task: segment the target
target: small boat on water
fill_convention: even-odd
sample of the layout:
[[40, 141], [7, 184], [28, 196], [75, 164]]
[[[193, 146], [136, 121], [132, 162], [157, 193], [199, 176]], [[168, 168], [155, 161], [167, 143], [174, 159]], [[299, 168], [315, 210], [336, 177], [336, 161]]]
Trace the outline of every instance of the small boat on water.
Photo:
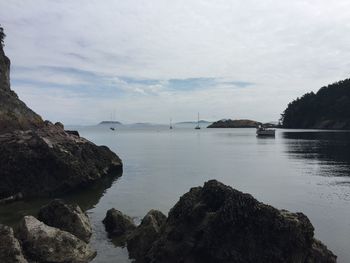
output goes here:
[[172, 122], [172, 118], [170, 118], [170, 124], [169, 129], [173, 129]]
[[111, 130], [114, 131], [115, 131], [115, 128], [114, 127], [110, 127]]
[[275, 137], [275, 129], [269, 129], [264, 127], [260, 125], [257, 128], [256, 133], [258, 137]]
[[201, 128], [199, 124], [199, 114], [198, 112], [197, 124], [198, 125], [194, 128], [198, 130], [198, 129], [202, 129]]

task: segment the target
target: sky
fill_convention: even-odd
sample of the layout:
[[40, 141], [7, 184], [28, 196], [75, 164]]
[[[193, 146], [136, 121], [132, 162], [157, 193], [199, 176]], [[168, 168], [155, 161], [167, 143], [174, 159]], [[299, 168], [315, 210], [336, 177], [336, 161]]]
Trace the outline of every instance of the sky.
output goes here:
[[238, 119], [246, 118], [261, 121], [277, 121], [289, 102], [307, 92], [316, 91], [323, 86], [349, 77], [350, 65], [350, 0], [331, 1], [327, 0], [244, 0], [107, 0], [101, 1], [69, 0], [0, 0], [0, 23], [6, 32], [5, 51], [11, 62], [11, 86], [27, 104], [44, 118], [53, 121], [61, 121], [66, 124], [92, 124], [111, 119], [127, 123], [138, 122], [168, 123], [170, 117], [175, 121], [195, 120], [199, 111], [201, 119], [212, 121], [225, 118]]

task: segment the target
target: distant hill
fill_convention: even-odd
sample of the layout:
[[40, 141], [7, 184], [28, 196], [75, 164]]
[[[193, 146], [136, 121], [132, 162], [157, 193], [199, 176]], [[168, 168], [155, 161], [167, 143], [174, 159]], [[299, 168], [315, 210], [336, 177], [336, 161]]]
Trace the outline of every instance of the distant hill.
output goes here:
[[323, 129], [350, 129], [350, 78], [321, 88], [316, 94], [312, 92], [306, 94], [289, 103], [281, 118], [282, 128]]
[[253, 128], [258, 127], [256, 126], [262, 123], [256, 121], [244, 119], [235, 120], [227, 119], [224, 120], [220, 120], [213, 123], [206, 128]]
[[117, 125], [122, 125], [122, 123], [118, 121], [103, 121], [98, 124], [99, 125], [114, 125], [112, 124]]

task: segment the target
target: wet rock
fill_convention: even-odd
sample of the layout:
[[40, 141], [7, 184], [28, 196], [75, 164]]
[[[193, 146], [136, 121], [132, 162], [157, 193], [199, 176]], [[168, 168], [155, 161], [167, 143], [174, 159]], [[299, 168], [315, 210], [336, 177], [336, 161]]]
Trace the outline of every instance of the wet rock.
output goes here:
[[38, 219], [43, 222], [47, 225], [58, 228], [71, 233], [86, 242], [89, 242], [90, 238], [92, 234], [92, 230], [90, 222], [88, 217], [81, 209], [78, 205], [74, 204], [66, 204], [61, 200], [56, 199], [52, 201], [47, 205], [40, 209], [38, 215]]
[[20, 225], [18, 235], [22, 243], [23, 249], [30, 260], [37, 262], [64, 263], [68, 262], [73, 263], [78, 263], [89, 262], [96, 256], [96, 252], [89, 247], [86, 243], [70, 233], [48, 226], [31, 216], [25, 216]]
[[147, 214], [142, 220], [141, 224], [127, 237], [127, 246], [129, 253], [130, 258], [142, 258], [152, 246], [153, 242], [159, 238], [161, 233], [162, 228], [166, 221], [166, 216], [162, 212], [155, 210], [150, 210]]
[[213, 180], [206, 183], [201, 187], [192, 188], [189, 192], [182, 196], [179, 201], [171, 210], [159, 238], [154, 242], [149, 250], [142, 254], [134, 253], [138, 262], [150, 262], [154, 263], [163, 262], [173, 263], [177, 262], [196, 263], [234, 262], [249, 263], [257, 262], [264, 263], [297, 263], [336, 262], [336, 257], [322, 244], [314, 239], [314, 229], [308, 218], [303, 213], [292, 213], [285, 210], [278, 210], [268, 205], [259, 202], [250, 195], [238, 191], [217, 181]]
[[121, 212], [113, 208], [109, 210], [108, 210], [106, 214], [106, 216], [103, 221], [104, 224], [107, 232], [111, 235], [116, 237], [128, 234], [136, 228], [136, 226], [133, 221], [129, 216], [125, 215]]
[[24, 257], [22, 251], [22, 249], [18, 240], [14, 237], [14, 233], [12, 228], [7, 226], [1, 225], [0, 223], [0, 262], [3, 263], [27, 263], [27, 261]]

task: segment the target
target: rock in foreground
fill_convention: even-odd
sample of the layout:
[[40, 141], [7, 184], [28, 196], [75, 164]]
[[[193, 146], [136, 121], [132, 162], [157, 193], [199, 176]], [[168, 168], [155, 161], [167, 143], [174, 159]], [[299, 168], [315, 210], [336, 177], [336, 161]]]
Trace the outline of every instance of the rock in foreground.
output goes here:
[[162, 228], [165, 224], [167, 218], [162, 212], [155, 210], [150, 210], [147, 214], [142, 220], [140, 225], [127, 237], [127, 247], [131, 258], [141, 258], [149, 251], [151, 247], [153, 242], [157, 240], [161, 236]]
[[314, 228], [306, 216], [301, 213], [293, 213], [283, 210], [279, 210], [259, 202], [250, 195], [242, 193], [214, 180], [205, 183], [203, 187], [192, 188], [189, 192], [182, 196], [177, 204], [172, 208], [159, 236], [149, 247], [145, 252], [144, 246], [132, 251], [131, 255], [137, 258], [137, 262], [168, 263], [182, 262], [189, 263], [213, 263], [217, 262], [262, 263], [336, 263], [336, 257], [320, 242], [314, 239]]
[[90, 238], [92, 234], [92, 230], [90, 222], [88, 217], [81, 209], [78, 205], [72, 204], [66, 204], [61, 200], [56, 199], [52, 201], [47, 205], [43, 207], [39, 210], [38, 219], [48, 225], [71, 233], [86, 242], [89, 242]]
[[133, 221], [129, 216], [125, 215], [121, 212], [113, 208], [109, 210], [108, 210], [105, 218], [103, 221], [104, 224], [107, 232], [112, 236], [120, 236], [128, 234], [136, 228], [136, 226]]
[[3, 263], [27, 263], [27, 261], [24, 257], [22, 251], [22, 249], [18, 240], [14, 237], [14, 233], [12, 228], [7, 226], [1, 225], [0, 223], [0, 262]]
[[96, 252], [90, 248], [87, 244], [75, 236], [65, 231], [60, 230], [56, 228], [48, 226], [31, 216], [25, 216], [22, 221], [19, 230], [19, 237], [22, 243], [23, 248], [26, 254], [32, 261], [37, 262], [66, 263], [66, 262], [75, 263], [82, 263], [91, 261], [96, 256]]

